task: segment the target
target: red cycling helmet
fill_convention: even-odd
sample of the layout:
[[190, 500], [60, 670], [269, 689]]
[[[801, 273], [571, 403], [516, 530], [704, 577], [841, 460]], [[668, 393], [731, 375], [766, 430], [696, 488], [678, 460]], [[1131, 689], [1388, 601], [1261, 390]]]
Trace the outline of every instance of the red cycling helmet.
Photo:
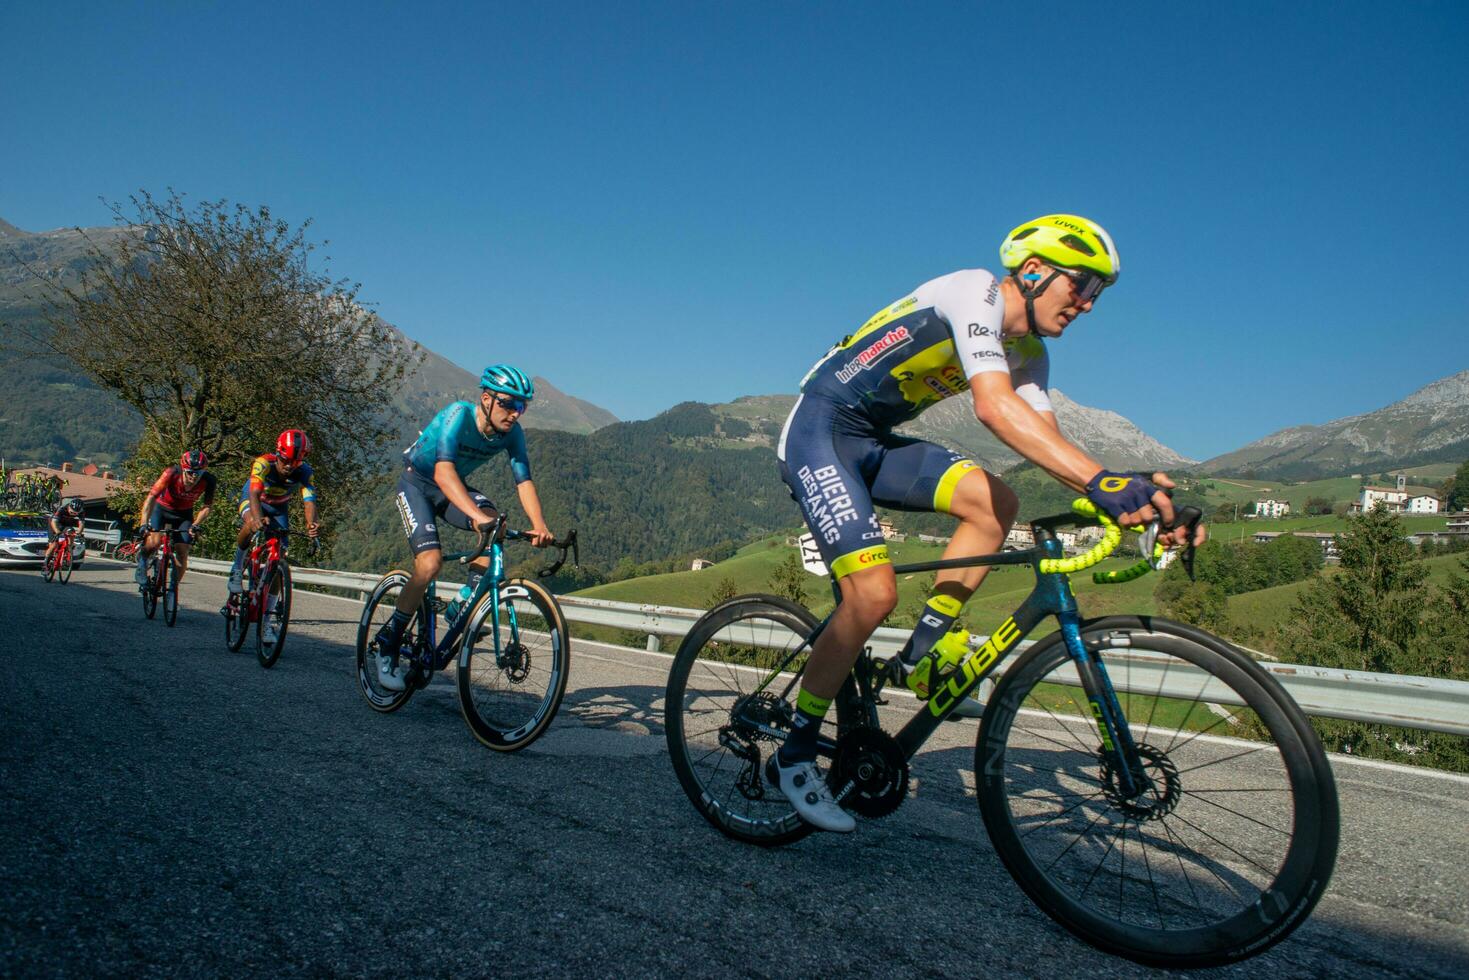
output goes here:
[[292, 466], [300, 465], [310, 453], [311, 446], [310, 441], [304, 431], [297, 429], [291, 429], [282, 432], [277, 441], [275, 454], [282, 462]]
[[180, 459], [180, 468], [185, 471], [203, 471], [207, 465], [207, 458], [204, 452], [200, 450], [191, 450], [183, 453]]

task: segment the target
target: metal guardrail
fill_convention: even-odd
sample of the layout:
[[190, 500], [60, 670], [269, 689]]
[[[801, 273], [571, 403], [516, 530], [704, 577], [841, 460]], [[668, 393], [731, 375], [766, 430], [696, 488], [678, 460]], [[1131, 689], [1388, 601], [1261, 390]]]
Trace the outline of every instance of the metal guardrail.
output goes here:
[[122, 532], [118, 522], [114, 520], [108, 520], [85, 518], [83, 524], [83, 535], [88, 542], [95, 542], [105, 550], [110, 546], [115, 548], [122, 541]]
[[[1469, 736], [1469, 682], [1443, 679], [1306, 666], [1259, 660], [1260, 666], [1275, 677], [1308, 715], [1380, 724]], [[576, 596], [556, 597], [569, 622], [611, 627], [649, 635], [648, 649], [657, 650], [657, 637], [683, 638], [706, 610], [620, 602]], [[365, 597], [381, 575], [292, 567], [294, 583], [357, 591]], [[1156, 658], [1144, 653], [1113, 651], [1113, 655], [1125, 657], [1131, 668], [1131, 681], [1111, 674], [1119, 689], [1156, 693], [1165, 676], [1156, 667]], [[1172, 660], [1163, 693], [1195, 698], [1208, 679], [1201, 673], [1188, 671]], [[880, 628], [869, 642], [876, 654], [895, 655], [911, 633], [907, 630]], [[194, 558], [189, 567], [204, 571], [228, 572], [229, 562]], [[1220, 690], [1210, 699], [1230, 704], [1226, 691]], [[440, 587], [456, 589], [463, 583], [440, 580]], [[784, 642], [764, 631], [764, 642]], [[761, 642], [752, 635], [738, 640]]]

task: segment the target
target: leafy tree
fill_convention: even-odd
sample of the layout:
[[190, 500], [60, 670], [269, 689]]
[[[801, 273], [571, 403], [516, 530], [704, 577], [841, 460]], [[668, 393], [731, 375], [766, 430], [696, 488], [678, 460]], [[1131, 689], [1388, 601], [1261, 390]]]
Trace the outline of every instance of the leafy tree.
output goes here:
[[1336, 539], [1341, 563], [1338, 575], [1320, 579], [1298, 598], [1291, 622], [1286, 629], [1288, 649], [1304, 663], [1364, 670], [1392, 672], [1417, 633], [1419, 615], [1425, 601], [1426, 568], [1414, 559], [1413, 546], [1404, 538], [1401, 519], [1381, 508], [1350, 519], [1348, 530]]
[[739, 594], [737, 585], [734, 580], [727, 576], [720, 579], [713, 588], [706, 599], [704, 608], [710, 609], [733, 598]]
[[773, 570], [767, 583], [774, 594], [783, 596], [804, 605], [807, 600], [805, 589], [808, 575], [797, 552], [792, 549]]
[[1469, 459], [1460, 465], [1452, 478], [1446, 491], [1447, 501], [1447, 506], [1450, 511], [1459, 511], [1469, 509]]
[[1218, 584], [1204, 581], [1190, 581], [1184, 576], [1164, 578], [1156, 592], [1158, 602], [1165, 614], [1175, 619], [1217, 632], [1229, 632], [1231, 626], [1228, 614], [1226, 593]]
[[1332, 514], [1333, 503], [1329, 498], [1318, 496], [1312, 496], [1307, 499], [1304, 506], [1304, 510], [1307, 515], [1316, 516], [1324, 516]]
[[312, 458], [329, 508], [381, 468], [385, 445], [396, 431], [389, 404], [399, 381], [421, 355], [357, 301], [357, 286], [312, 267], [317, 245], [305, 238], [309, 223], [295, 228], [263, 206], [253, 209], [219, 200], [190, 205], [174, 191], [159, 200], [144, 192], [124, 204], [110, 205], [122, 231], [103, 245], [91, 243], [77, 285], [55, 278], [43, 316], [45, 329], [31, 331], [31, 341], [67, 361], [139, 413], [144, 424], [131, 467], [138, 475], [158, 472], [187, 448], [204, 448], [214, 465], [239, 466], [273, 446], [275, 435], [288, 426], [306, 429], [314, 444]]

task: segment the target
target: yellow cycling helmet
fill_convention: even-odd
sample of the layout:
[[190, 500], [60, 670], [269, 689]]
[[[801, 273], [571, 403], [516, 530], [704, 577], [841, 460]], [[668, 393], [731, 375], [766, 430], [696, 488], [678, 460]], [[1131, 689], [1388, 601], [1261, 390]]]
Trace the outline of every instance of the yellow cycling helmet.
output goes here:
[[1110, 235], [1098, 224], [1080, 216], [1054, 213], [1021, 224], [1007, 235], [1000, 248], [1001, 261], [1005, 268], [1012, 271], [1018, 269], [1028, 257], [1034, 256], [1057, 266], [1090, 270], [1100, 276], [1107, 286], [1115, 283], [1120, 270], [1120, 259]]

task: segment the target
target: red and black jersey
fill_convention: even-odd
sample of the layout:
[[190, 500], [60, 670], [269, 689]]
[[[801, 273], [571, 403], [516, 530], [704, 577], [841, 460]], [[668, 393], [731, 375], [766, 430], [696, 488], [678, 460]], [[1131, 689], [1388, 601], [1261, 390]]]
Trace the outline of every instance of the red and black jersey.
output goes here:
[[160, 506], [176, 512], [191, 513], [196, 503], [202, 496], [204, 507], [212, 506], [216, 487], [216, 477], [207, 470], [198, 481], [191, 487], [186, 486], [180, 467], [176, 465], [167, 468], [155, 483], [150, 492]]
[[70, 526], [79, 528], [83, 527], [84, 515], [73, 515], [64, 504], [51, 514], [51, 518], [58, 526], [63, 528]]

